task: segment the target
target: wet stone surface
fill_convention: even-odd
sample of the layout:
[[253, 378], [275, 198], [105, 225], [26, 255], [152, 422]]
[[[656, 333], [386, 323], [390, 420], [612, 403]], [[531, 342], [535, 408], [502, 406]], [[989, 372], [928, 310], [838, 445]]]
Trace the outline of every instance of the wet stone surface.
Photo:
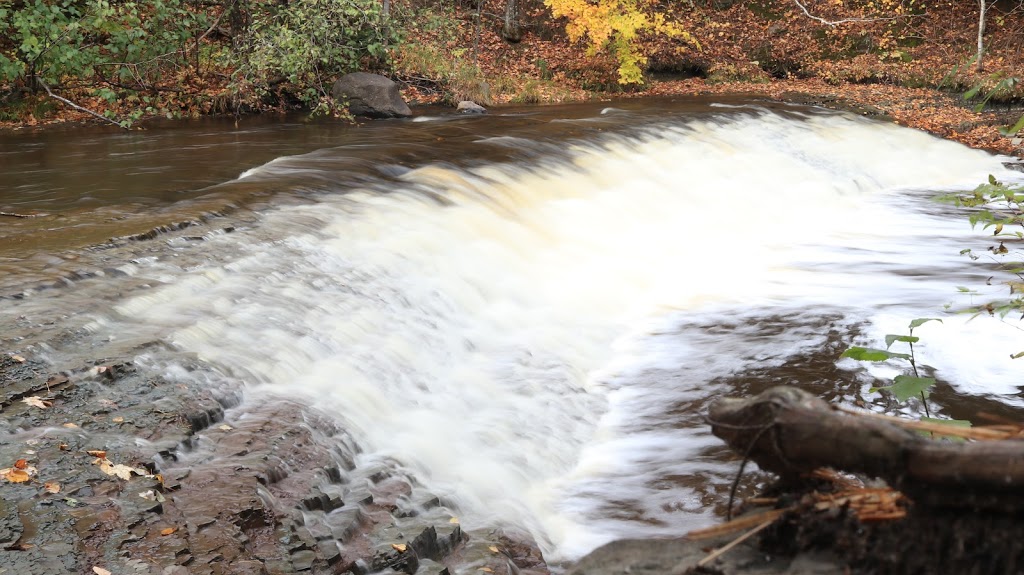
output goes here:
[[440, 499], [415, 487], [416, 481], [394, 464], [356, 467], [360, 449], [344, 429], [298, 405], [286, 401], [267, 405], [238, 407], [238, 395], [165, 380], [134, 364], [131, 358], [108, 359], [88, 365], [57, 366], [23, 355], [8, 353], [0, 357], [0, 469], [23, 465], [32, 475], [23, 483], [0, 479], [0, 566], [18, 574], [92, 573], [94, 567], [130, 574], [370, 573], [377, 572], [441, 574], [487, 569], [496, 574], [549, 573], [538, 548], [528, 537], [492, 532], [466, 533]]

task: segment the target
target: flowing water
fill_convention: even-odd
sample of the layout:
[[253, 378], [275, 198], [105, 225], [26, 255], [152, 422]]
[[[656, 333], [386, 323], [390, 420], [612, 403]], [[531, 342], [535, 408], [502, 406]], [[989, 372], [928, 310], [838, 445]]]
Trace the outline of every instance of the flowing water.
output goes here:
[[[550, 559], [572, 559], [615, 537], [677, 535], [715, 520], [736, 465], [701, 420], [706, 403], [722, 395], [751, 393], [778, 383], [797, 384], [833, 399], [881, 402], [867, 388], [896, 369], [837, 362], [838, 352], [852, 342], [875, 344], [917, 317], [943, 317], [920, 328], [919, 361], [941, 380], [934, 405], [944, 415], [967, 416], [980, 409], [1017, 418], [1024, 404], [1013, 354], [1024, 347], [1019, 324], [945, 313], [942, 305], [963, 306], [1001, 288], [984, 285], [994, 268], [958, 255], [962, 248], [988, 245], [957, 209], [932, 200], [940, 192], [972, 188], [990, 175], [1020, 181], [1001, 159], [901, 127], [836, 112], [755, 102], [685, 100], [500, 110], [486, 117], [430, 116], [358, 126], [255, 120], [158, 127], [137, 134], [86, 130], [0, 138], [0, 211], [47, 215], [0, 221], [0, 312], [9, 347], [31, 329], [75, 329], [93, 347], [49, 350], [54, 358], [120, 348], [146, 369], [239, 394], [235, 418], [287, 397], [339, 422], [364, 448], [356, 465], [400, 467], [448, 505], [468, 530], [507, 526], [531, 532]], [[171, 232], [136, 241], [123, 238], [162, 226]], [[959, 296], [955, 286], [979, 288], [983, 295]]]

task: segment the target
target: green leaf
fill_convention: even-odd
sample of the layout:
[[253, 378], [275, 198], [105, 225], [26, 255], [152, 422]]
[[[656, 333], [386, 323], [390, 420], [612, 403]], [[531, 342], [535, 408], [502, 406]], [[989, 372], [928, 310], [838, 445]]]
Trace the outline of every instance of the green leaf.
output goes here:
[[937, 318], [918, 318], [911, 321], [909, 325], [909, 329], [913, 329], [919, 327], [924, 324], [931, 321], [937, 321], [941, 323], [944, 320]]
[[1022, 115], [1020, 119], [1012, 127], [1006, 128], [1007, 127], [1000, 128], [1000, 132], [1005, 136], [1010, 136], [1014, 135], [1024, 129], [1024, 115]]
[[853, 346], [846, 350], [840, 357], [849, 358], [859, 361], [870, 361], [874, 362], [885, 361], [889, 359], [896, 358], [910, 360], [910, 355], [901, 353], [897, 353], [886, 350]]
[[901, 375], [895, 377], [893, 381], [893, 385], [873, 389], [878, 390], [883, 390], [893, 394], [900, 402], [904, 402], [913, 397], [921, 397], [928, 398], [928, 389], [936, 383], [934, 378]]
[[890, 348], [893, 343], [897, 341], [909, 343], [917, 343], [920, 339], [919, 337], [906, 335], [889, 334], [885, 336], [885, 340], [887, 345], [887, 349]]

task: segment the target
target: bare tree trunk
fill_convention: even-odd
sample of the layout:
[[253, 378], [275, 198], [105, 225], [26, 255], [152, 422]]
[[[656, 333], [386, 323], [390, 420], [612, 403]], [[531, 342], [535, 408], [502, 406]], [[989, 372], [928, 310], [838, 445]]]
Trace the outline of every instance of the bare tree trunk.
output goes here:
[[984, 71], [983, 57], [984, 55], [984, 41], [983, 36], [985, 31], [987, 11], [991, 4], [986, 2], [986, 0], [978, 0], [979, 6], [979, 19], [977, 37], [976, 69], [979, 73]]
[[502, 31], [502, 37], [507, 41], [513, 43], [519, 43], [522, 39], [522, 32], [519, 20], [520, 4], [520, 0], [506, 0], [504, 19]]

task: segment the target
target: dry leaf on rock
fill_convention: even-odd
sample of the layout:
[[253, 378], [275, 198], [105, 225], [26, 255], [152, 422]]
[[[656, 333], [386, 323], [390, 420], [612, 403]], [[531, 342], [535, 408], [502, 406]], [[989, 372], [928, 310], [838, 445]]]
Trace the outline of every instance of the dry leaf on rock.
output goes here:
[[62, 424], [63, 427], [71, 429], [79, 428], [79, 426], [73, 423], [68, 422], [70, 423], [66, 423]]
[[12, 468], [0, 469], [0, 477], [12, 483], [21, 483], [29, 481], [36, 472], [34, 467], [29, 466], [23, 469]]
[[174, 527], [171, 527], [160, 530], [160, 534], [163, 536], [167, 536], [172, 534], [176, 532], [178, 528]]
[[139, 493], [139, 496], [150, 501], [165, 502], [166, 500], [162, 494], [154, 490], [147, 490], [147, 491]]
[[92, 570], [95, 574], [96, 575], [112, 575], [110, 571], [101, 567], [97, 566], [93, 566]]
[[58, 494], [61, 490], [61, 485], [56, 482], [45, 482], [44, 487], [45, 491], [52, 494]]
[[113, 475], [125, 480], [130, 480], [133, 473], [140, 475], [145, 475], [145, 471], [140, 473], [138, 469], [122, 464], [114, 464], [108, 460], [103, 459], [100, 463], [100, 470], [109, 475]]
[[401, 553], [405, 552], [407, 548], [407, 544], [391, 544], [392, 547], [396, 550]]
[[15, 361], [15, 362], [22, 363], [26, 362], [25, 358], [19, 355], [10, 355], [11, 359]]
[[32, 406], [37, 407], [41, 409], [46, 409], [52, 406], [52, 402], [45, 400], [38, 396], [31, 396], [22, 399], [22, 402]]
[[124, 418], [119, 416], [112, 419], [111, 421], [115, 423], [122, 423], [124, 422]]
[[23, 470], [27, 468], [28, 467], [28, 463], [26, 459], [20, 459], [15, 462], [14, 467], [16, 469]]
[[224, 424], [221, 425], [217, 428], [223, 431], [228, 431], [233, 429], [230, 425]]
[[92, 456], [94, 456], [101, 459], [105, 459], [106, 457], [106, 451], [102, 450], [90, 450], [86, 451], [86, 453]]

